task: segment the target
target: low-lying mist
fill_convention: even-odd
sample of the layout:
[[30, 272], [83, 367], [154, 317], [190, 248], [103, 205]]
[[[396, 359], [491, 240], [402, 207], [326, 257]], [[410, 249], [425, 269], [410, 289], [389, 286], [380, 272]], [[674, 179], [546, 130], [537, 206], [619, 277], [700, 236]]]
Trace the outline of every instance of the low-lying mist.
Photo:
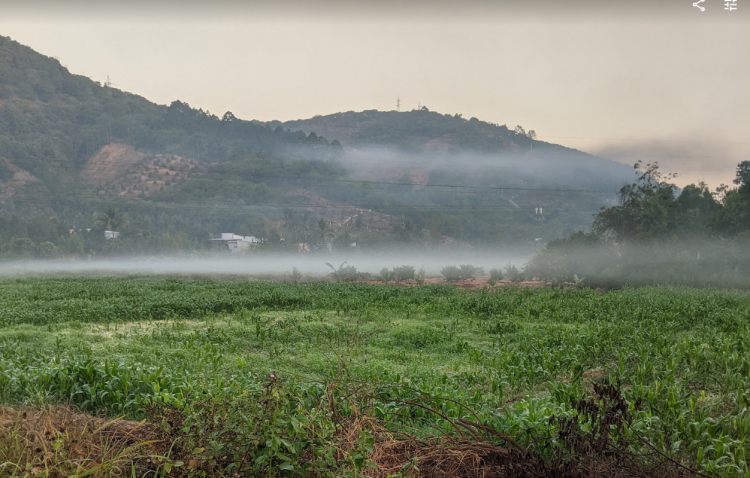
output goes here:
[[304, 278], [321, 279], [333, 271], [325, 264], [327, 262], [337, 269], [345, 261], [360, 272], [378, 274], [382, 269], [408, 265], [418, 270], [423, 268], [428, 277], [439, 277], [441, 268], [451, 265], [469, 264], [489, 270], [494, 267], [499, 268], [511, 264], [521, 269], [530, 259], [534, 252], [504, 251], [491, 252], [463, 251], [443, 251], [427, 253], [408, 253], [384, 252], [367, 255], [360, 253], [327, 255], [323, 254], [273, 254], [238, 256], [196, 255], [176, 257], [163, 256], [148, 258], [140, 256], [87, 260], [33, 260], [0, 262], [0, 277], [20, 277], [32, 275], [120, 275], [124, 274], [151, 275], [197, 275], [216, 276], [227, 275], [238, 276], [280, 278], [291, 273], [295, 267]]
[[[428, 151], [408, 153], [385, 147], [372, 146], [347, 151], [342, 161], [355, 179], [370, 180], [374, 177], [398, 181], [403, 174], [413, 173], [413, 181], [417, 184], [423, 179], [426, 184], [431, 175], [442, 178], [440, 182], [470, 186], [484, 185], [490, 183], [495, 186], [520, 186], [525, 184], [529, 187], [601, 190], [616, 192], [619, 188], [633, 179], [632, 168], [611, 160], [564, 148], [546, 148], [508, 153], [491, 153], [460, 151]], [[422, 178], [417, 175], [419, 171], [430, 173]]]
[[748, 238], [728, 239], [677, 239], [669, 241], [639, 240], [621, 244], [610, 242], [595, 241], [581, 236], [580, 242], [573, 238], [563, 241], [556, 241], [530, 260], [524, 272], [528, 276], [559, 283], [566, 282], [593, 287], [616, 288], [627, 286], [660, 285], [683, 285], [701, 287], [733, 287], [750, 288], [750, 242]]

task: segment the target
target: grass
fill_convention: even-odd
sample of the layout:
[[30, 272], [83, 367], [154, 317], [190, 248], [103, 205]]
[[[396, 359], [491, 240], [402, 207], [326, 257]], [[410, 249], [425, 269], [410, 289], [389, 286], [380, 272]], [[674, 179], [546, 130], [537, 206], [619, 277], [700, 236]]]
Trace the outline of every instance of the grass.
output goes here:
[[[406, 288], [357, 284], [285, 284], [265, 282], [122, 278], [118, 279], [29, 279], [0, 282], [0, 399], [7, 405], [45, 406], [65, 402], [92, 414], [141, 420], [153, 404], [197, 412], [196, 402], [230, 403], [243, 393], [260, 398], [277, 379], [293, 403], [308, 403], [311, 410], [332, 382], [353, 389], [366, 385], [375, 402], [370, 414], [422, 433], [452, 433], [449, 419], [470, 418], [508, 434], [523, 447], [531, 447], [543, 455], [557, 429], [550, 418], [575, 415], [572, 403], [592, 394], [593, 383], [619, 379], [633, 414], [631, 429], [665, 454], [706, 473], [727, 476], [746, 476], [750, 423], [750, 348], [747, 334], [750, 323], [750, 296], [743, 292], [678, 288], [642, 288], [609, 292], [540, 289], [473, 292], [445, 286]], [[265, 472], [303, 473], [277, 456], [268, 454]], [[280, 405], [270, 421], [308, 415]], [[425, 398], [445, 419], [428, 410], [403, 404]], [[254, 430], [246, 433], [287, 435], [285, 430]], [[332, 417], [315, 416], [323, 429]], [[251, 411], [265, 417], [266, 408]]]

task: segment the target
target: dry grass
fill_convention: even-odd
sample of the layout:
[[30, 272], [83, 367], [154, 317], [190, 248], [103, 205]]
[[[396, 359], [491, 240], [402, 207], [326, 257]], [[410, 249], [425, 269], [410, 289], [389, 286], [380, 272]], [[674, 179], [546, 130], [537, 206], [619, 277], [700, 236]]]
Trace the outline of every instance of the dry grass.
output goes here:
[[0, 411], [0, 478], [19, 476], [44, 476], [48, 477], [89, 476], [97, 477], [130, 475], [134, 468], [155, 468], [167, 449], [167, 444], [159, 440], [161, 436], [156, 426], [147, 423], [122, 420], [106, 420], [73, 411], [65, 407], [56, 407], [43, 410], [24, 408], [18, 409], [2, 407]]

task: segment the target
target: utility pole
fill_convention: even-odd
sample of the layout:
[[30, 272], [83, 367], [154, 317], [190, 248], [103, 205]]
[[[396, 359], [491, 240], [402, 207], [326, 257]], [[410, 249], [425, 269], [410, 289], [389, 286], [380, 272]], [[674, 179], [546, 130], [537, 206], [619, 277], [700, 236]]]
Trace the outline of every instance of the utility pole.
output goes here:
[[105, 83], [104, 82], [104, 87], [106, 87], [108, 91], [107, 92], [108, 97], [111, 97], [111, 88], [113, 85], [113, 84], [110, 79], [110, 77], [111, 76], [107, 75], [107, 79]]
[[400, 96], [398, 96], [397, 99], [396, 108], [397, 106], [397, 111], [401, 112], [400, 111], [400, 104], [401, 104], [400, 100]]

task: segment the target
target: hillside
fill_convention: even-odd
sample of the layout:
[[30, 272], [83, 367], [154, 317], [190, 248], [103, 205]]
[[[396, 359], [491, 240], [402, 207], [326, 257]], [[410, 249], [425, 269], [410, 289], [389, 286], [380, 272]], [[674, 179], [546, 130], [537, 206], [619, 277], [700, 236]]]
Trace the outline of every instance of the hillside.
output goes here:
[[505, 152], [516, 151], [530, 148], [530, 138], [524, 134], [517, 134], [504, 125], [500, 126], [473, 118], [466, 120], [460, 115], [441, 114], [424, 108], [405, 112], [371, 110], [360, 112], [346, 112], [281, 123], [271, 122], [272, 127], [278, 124], [284, 127], [307, 132], [314, 131], [318, 134], [337, 138], [343, 145], [351, 147], [374, 146], [394, 146], [404, 151], [413, 152], [431, 151], [456, 152], [462, 151]]
[[[135, 252], [160, 248], [165, 236], [184, 235], [191, 247], [205, 247], [208, 234], [223, 231], [257, 235], [273, 241], [306, 239], [321, 218], [332, 227], [324, 241], [359, 239], [359, 244], [530, 244], [537, 238], [553, 238], [590, 225], [591, 214], [613, 199], [617, 189], [633, 177], [629, 167], [571, 149], [535, 140], [533, 134], [485, 122], [428, 111], [342, 113], [286, 123], [245, 121], [226, 111], [221, 117], [177, 100], [168, 105], [158, 105], [141, 97], [69, 72], [58, 62], [8, 38], [0, 37], [0, 207], [6, 216], [14, 214], [26, 219], [55, 217], [74, 230], [94, 229], [94, 217], [108, 204], [128, 214], [118, 252]], [[5, 241], [11, 240], [17, 233], [0, 231], [0, 255]], [[93, 251], [114, 247], [88, 241], [85, 246]]]
[[[88, 161], [111, 143], [125, 143], [147, 153], [177, 155], [203, 162], [229, 161], [248, 154], [270, 152], [293, 146], [317, 146], [333, 152], [325, 138], [315, 137], [314, 145], [303, 135], [281, 130], [277, 131], [248, 121], [240, 121], [230, 111], [220, 117], [177, 101], [168, 106], [154, 104], [143, 98], [93, 81], [85, 77], [72, 74], [56, 60], [42, 55], [7, 38], [0, 37], [0, 181], [7, 181], [12, 175], [14, 167], [25, 171], [37, 178], [54, 195], [62, 187], [76, 184], [79, 173], [87, 167]], [[321, 157], [331, 156], [327, 151], [314, 151]]]
[[495, 169], [490, 174], [495, 180], [500, 173], [504, 182], [524, 172], [537, 175], [536, 182], [560, 189], [580, 188], [590, 190], [617, 189], [633, 179], [632, 168], [608, 159], [596, 157], [574, 149], [538, 140], [534, 131], [526, 132], [521, 126], [510, 129], [505, 125], [499, 125], [472, 118], [468, 120], [459, 115], [441, 114], [424, 108], [405, 112], [371, 110], [360, 112], [346, 112], [287, 122], [269, 122], [269, 126], [302, 131], [337, 138], [346, 149], [350, 164], [359, 160], [358, 166], [372, 165], [372, 170], [365, 168], [365, 173], [392, 178], [406, 174], [426, 176], [423, 168], [440, 170], [461, 158], [462, 168], [480, 169], [481, 173], [470, 179], [481, 181], [487, 179], [487, 168]]

